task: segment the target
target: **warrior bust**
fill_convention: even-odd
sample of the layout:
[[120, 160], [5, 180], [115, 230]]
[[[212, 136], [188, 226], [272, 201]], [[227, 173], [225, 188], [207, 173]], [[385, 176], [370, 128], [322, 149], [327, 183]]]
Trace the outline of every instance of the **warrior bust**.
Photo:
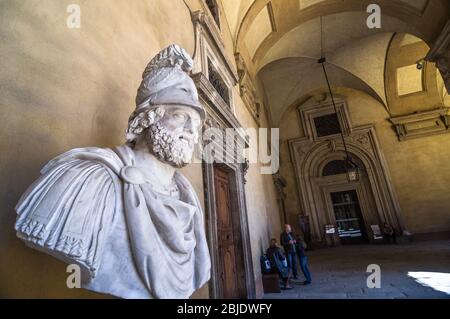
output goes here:
[[53, 159], [42, 169], [40, 178], [29, 187], [16, 206], [18, 216], [15, 225], [17, 236], [29, 246], [42, 251], [71, 264], [78, 264], [82, 269], [82, 288], [126, 298], [188, 298], [197, 289], [204, 285], [210, 278], [210, 257], [205, 236], [203, 212], [193, 186], [176, 170], [190, 163], [205, 116], [205, 111], [199, 102], [196, 87], [188, 73], [192, 70], [193, 61], [185, 50], [174, 44], [159, 52], [150, 62], [143, 73], [143, 79], [137, 93], [135, 110], [130, 117], [124, 145], [111, 149], [94, 147], [73, 149]]

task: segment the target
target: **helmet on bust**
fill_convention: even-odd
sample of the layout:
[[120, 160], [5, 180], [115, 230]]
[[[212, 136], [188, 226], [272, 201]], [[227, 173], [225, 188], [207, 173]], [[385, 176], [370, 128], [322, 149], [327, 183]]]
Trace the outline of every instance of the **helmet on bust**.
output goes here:
[[197, 90], [194, 82], [189, 75], [193, 66], [193, 60], [184, 49], [175, 44], [172, 44], [158, 53], [148, 64], [142, 76], [142, 81], [137, 91], [136, 102], [136, 114], [144, 109], [148, 109], [160, 105], [171, 105], [175, 104], [188, 106], [193, 108], [198, 111], [203, 121], [206, 116], [206, 112], [199, 102], [198, 97]]

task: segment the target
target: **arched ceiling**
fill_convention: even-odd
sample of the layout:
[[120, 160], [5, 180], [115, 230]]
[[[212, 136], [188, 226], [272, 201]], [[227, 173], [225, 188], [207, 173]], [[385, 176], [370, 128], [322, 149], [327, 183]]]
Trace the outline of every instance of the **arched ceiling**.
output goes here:
[[334, 14], [321, 18], [310, 20], [300, 25], [286, 33], [263, 55], [261, 53], [259, 61], [255, 61], [255, 67], [257, 70], [261, 68], [266, 64], [281, 58], [290, 57], [312, 57], [316, 59], [321, 57], [322, 46], [323, 52], [327, 57], [344, 47], [359, 42], [361, 47], [369, 42], [361, 43], [368, 38], [383, 32], [383, 34], [397, 32], [404, 30], [406, 34], [411, 31], [405, 23], [395, 18], [387, 17], [383, 20], [383, 28], [378, 30], [370, 29], [366, 27], [366, 14], [361, 12], [345, 12]]
[[[384, 71], [386, 52], [393, 33], [394, 27], [404, 23], [392, 18], [385, 18], [383, 32], [370, 30], [361, 22], [364, 17], [364, 13], [354, 12], [345, 12], [311, 20], [293, 29], [282, 37], [266, 54], [259, 64], [254, 67], [258, 72], [266, 65], [285, 58], [308, 58], [313, 65], [322, 55], [322, 51], [328, 62], [352, 74], [366, 83], [376, 94], [377, 99], [386, 105], [386, 100], [384, 84]], [[303, 68], [298, 75], [309, 76], [309, 69]], [[267, 83], [263, 83], [266, 88]]]
[[429, 43], [435, 39], [450, 16], [450, 0], [380, 0], [376, 2], [382, 7], [382, 29], [369, 29], [366, 24], [368, 14], [366, 8], [373, 0], [238, 0], [222, 1], [237, 51], [243, 53], [249, 60], [253, 74], [261, 80], [267, 106], [273, 125], [278, 125], [284, 111], [301, 96], [308, 92], [326, 86], [321, 67], [316, 61], [323, 53], [327, 58], [327, 66], [332, 86], [343, 86], [363, 91], [382, 103], [387, 109], [384, 74], [387, 50], [394, 33], [408, 33], [415, 36], [406, 37], [405, 41], [420, 41], [419, 37]]
[[[316, 62], [322, 55], [322, 50], [327, 59], [327, 68], [330, 73], [330, 80], [333, 86], [345, 86], [365, 92], [386, 106], [386, 101], [384, 75], [386, 55], [391, 39], [397, 27], [408, 28], [402, 21], [392, 18], [384, 19], [383, 32], [370, 30], [365, 25], [365, 14], [360, 12], [345, 12], [311, 20], [300, 25], [288, 32], [275, 43], [255, 68], [264, 88], [273, 124], [277, 125], [282, 113], [300, 96], [311, 90], [326, 86], [320, 66]], [[282, 92], [274, 90], [282, 82], [282, 90], [290, 91], [289, 96], [284, 96]], [[292, 64], [299, 63], [286, 69], [282, 67], [286, 64], [286, 60], [290, 60]]]
[[[374, 4], [374, 0], [251, 0], [227, 0], [222, 2], [227, 20], [238, 51], [242, 50], [241, 46], [245, 43], [248, 36], [260, 38], [252, 40], [260, 45], [258, 49], [265, 52], [269, 48], [284, 34], [297, 26], [315, 18], [343, 12], [364, 12], [366, 18], [370, 14], [366, 13], [367, 5]], [[381, 6], [382, 18], [391, 17], [396, 18], [410, 25], [410, 30], [395, 30], [399, 32], [411, 33], [423, 39], [428, 43], [432, 42], [437, 36], [449, 18], [450, 4], [448, 0], [379, 0], [375, 2]], [[271, 18], [275, 28], [274, 32], [267, 34], [265, 27], [261, 27], [260, 18], [268, 4], [271, 8]], [[251, 32], [255, 21], [259, 25], [259, 33]], [[270, 24], [270, 20], [265, 23]]]
[[[263, 83], [273, 125], [278, 126], [284, 112], [308, 92], [311, 92], [326, 87], [326, 81], [321, 66], [316, 61], [306, 58], [285, 58], [269, 64], [262, 69], [259, 75]], [[330, 80], [335, 87], [345, 87], [352, 88], [366, 93], [382, 103], [381, 97], [368, 85], [361, 79], [349, 72], [337, 66], [330, 64], [327, 67], [327, 72]]]
[[[223, 6], [225, 10], [225, 15], [228, 21], [232, 35], [236, 38], [239, 30], [251, 7], [260, 7], [262, 2], [264, 6], [269, 1], [247, 0], [226, 0], [221, 2], [223, 2]], [[277, 0], [277, 2], [283, 2], [282, 5], [296, 10], [304, 10], [318, 4], [324, 4], [330, 1], [324, 0], [299, 0], [289, 1]], [[405, 4], [412, 8], [422, 12], [426, 7], [428, 0], [398, 0], [398, 2]]]
[[235, 0], [229, 1], [229, 0], [221, 1], [225, 11], [225, 15], [227, 19], [231, 34], [235, 38], [239, 27], [241, 24], [246, 14], [252, 5], [254, 4], [255, 0]]

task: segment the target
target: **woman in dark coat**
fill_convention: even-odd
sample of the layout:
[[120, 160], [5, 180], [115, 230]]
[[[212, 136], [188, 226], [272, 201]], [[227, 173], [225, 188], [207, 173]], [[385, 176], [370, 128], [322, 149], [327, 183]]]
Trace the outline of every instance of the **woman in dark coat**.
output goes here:
[[271, 239], [271, 244], [266, 253], [270, 261], [272, 268], [272, 273], [278, 273], [281, 279], [282, 279], [283, 285], [282, 289], [293, 289], [289, 284], [289, 270], [286, 258], [281, 249], [277, 244], [277, 242], [275, 238]]

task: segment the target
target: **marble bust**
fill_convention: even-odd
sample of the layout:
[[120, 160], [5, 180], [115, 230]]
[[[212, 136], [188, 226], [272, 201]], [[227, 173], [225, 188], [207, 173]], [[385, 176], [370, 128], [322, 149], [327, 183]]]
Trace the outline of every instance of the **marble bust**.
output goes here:
[[126, 134], [126, 143], [113, 149], [92, 147], [73, 149], [53, 159], [42, 169], [40, 178], [34, 182], [22, 196], [16, 207], [18, 216], [15, 225], [17, 236], [29, 246], [40, 250], [66, 262], [80, 265], [83, 288], [124, 298], [189, 298], [194, 291], [206, 283], [210, 277], [210, 257], [205, 234], [203, 213], [197, 195], [188, 180], [177, 171], [191, 160], [206, 113], [199, 102], [196, 87], [189, 75], [194, 63], [185, 50], [175, 45], [171, 45], [157, 54], [146, 67], [136, 98], [136, 108], [130, 117]]

